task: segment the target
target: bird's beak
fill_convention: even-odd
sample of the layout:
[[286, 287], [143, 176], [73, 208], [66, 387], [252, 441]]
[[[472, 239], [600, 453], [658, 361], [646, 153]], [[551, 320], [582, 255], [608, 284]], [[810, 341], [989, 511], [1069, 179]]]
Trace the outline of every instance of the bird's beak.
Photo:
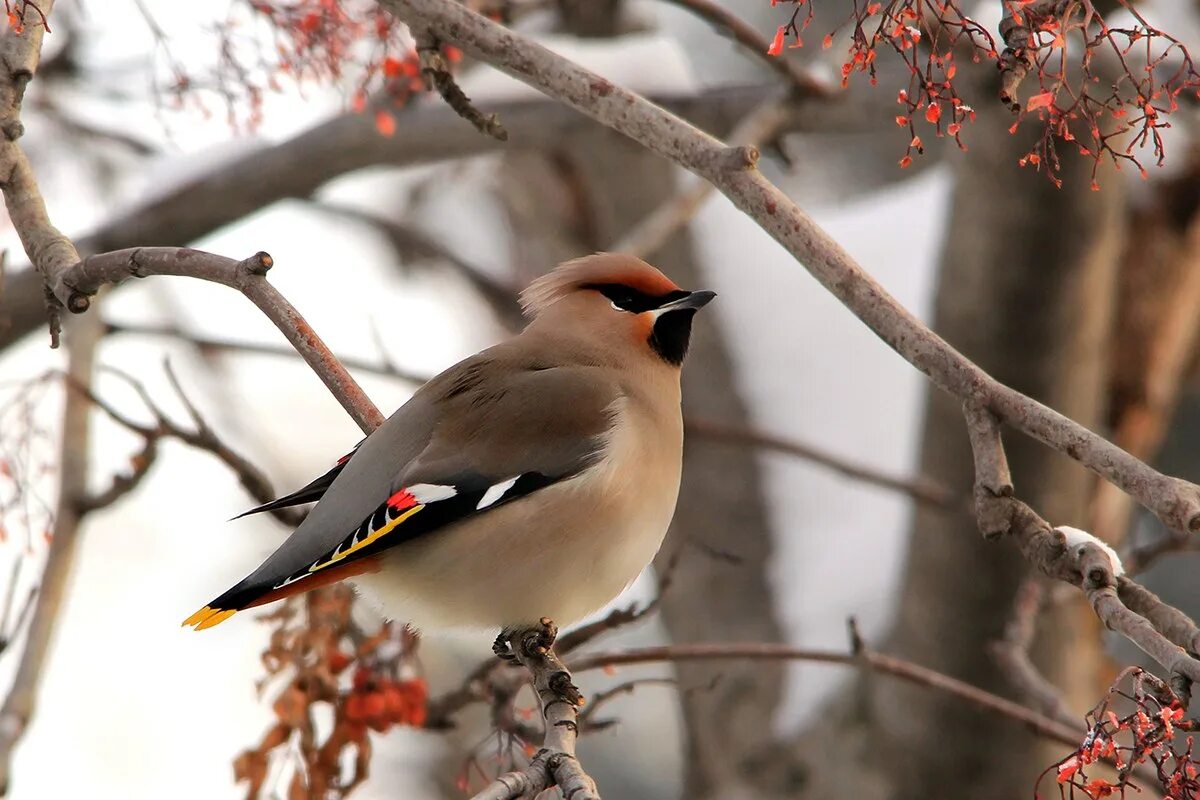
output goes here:
[[697, 290], [655, 309], [656, 315], [684, 309], [696, 310], [703, 307], [717, 296], [715, 292], [708, 290]]

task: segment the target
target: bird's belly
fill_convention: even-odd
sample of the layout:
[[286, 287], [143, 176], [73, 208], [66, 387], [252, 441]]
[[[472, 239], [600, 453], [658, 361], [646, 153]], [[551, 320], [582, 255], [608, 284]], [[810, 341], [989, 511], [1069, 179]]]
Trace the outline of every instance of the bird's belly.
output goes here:
[[628, 586], [653, 559], [669, 526], [678, 490], [678, 473], [668, 470], [645, 481], [634, 496], [619, 489], [610, 466], [599, 465], [577, 477], [537, 492], [536, 502], [514, 502], [394, 548], [385, 555], [388, 562], [380, 572], [354, 578], [365, 598], [386, 616], [423, 628], [455, 627], [494, 628], [532, 623], [545, 615], [565, 626], [602, 607]]

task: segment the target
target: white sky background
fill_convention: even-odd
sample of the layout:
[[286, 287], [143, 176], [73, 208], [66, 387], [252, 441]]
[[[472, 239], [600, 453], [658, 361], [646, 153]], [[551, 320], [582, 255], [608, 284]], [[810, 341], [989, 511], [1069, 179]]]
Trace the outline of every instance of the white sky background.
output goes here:
[[[12, 798], [235, 798], [244, 792], [232, 783], [232, 757], [264, 733], [272, 712], [253, 695], [267, 629], [246, 614], [201, 635], [179, 628], [180, 620], [256, 566], [278, 543], [283, 530], [269, 520], [226, 521], [249, 504], [232, 475], [206, 455], [169, 445], [149, 479], [120, 505], [88, 518], [76, 574], [35, 716], [16, 757]], [[744, 391], [759, 426], [897, 473], [914, 463], [923, 380], [821, 289], [780, 247], [721, 198], [701, 210], [695, 230], [712, 287], [722, 295], [712, 311], [732, 335]], [[197, 242], [197, 246], [239, 258], [264, 248], [277, 260], [270, 280], [302, 311], [335, 352], [374, 357], [373, 325], [396, 361], [413, 370], [433, 372], [495, 340], [484, 309], [455, 277], [423, 270], [402, 277], [389, 248], [367, 229], [286, 201]], [[773, 574], [781, 616], [794, 644], [844, 648], [846, 616], [858, 615], [869, 637], [882, 634], [906, 538], [908, 502], [795, 460], [770, 455], [764, 459], [778, 554]], [[280, 488], [297, 487], [355, 444], [359, 432], [312, 374], [301, 366], [262, 357], [224, 358], [215, 372], [193, 361], [188, 350], [157, 339], [121, 337], [105, 342], [99, 360], [138, 375], [165, 406], [178, 410], [162, 378], [161, 359], [169, 353], [192, 397], [227, 441], [263, 466]], [[950, 177], [940, 167], [872, 195], [807, 210], [911, 310], [927, 317]], [[122, 205], [241, 149], [220, 116], [207, 121], [192, 115], [165, 116], [174, 136], [163, 159], [115, 176], [110, 192], [93, 189], [83, 164], [49, 139], [54, 130], [30, 117], [28, 141], [55, 222], [78, 234]], [[665, 36], [612, 45], [553, 40], [552, 46], [634, 89], [684, 88], [698, 82], [689, 59], [698, 56], [704, 81], [729, 62], [728, 43], [693, 25], [671, 26]], [[186, 329], [232, 338], [280, 342], [279, 334], [241, 297], [221, 286], [159, 278], [123, 289], [100, 306], [113, 321], [176, 321]], [[635, 758], [601, 781], [628, 781], [630, 791], [613, 796], [672, 797], [675, 787], [638, 784], [657, 764], [674, 762], [675, 709], [663, 691], [650, 688], [616, 709], [626, 721], [617, 731], [583, 742], [585, 758]], [[476, 182], [487, 180], [487, 162], [475, 162], [456, 185], [444, 180], [425, 222], [468, 257], [495, 264], [505, 235]], [[432, 797], [428, 772], [444, 780], [457, 765], [437, 762], [439, 736], [394, 730], [377, 752], [374, 777], [359, 797]], [[124, 0], [89, 3], [88, 60], [126, 64], [135, 90], [152, 43]], [[260, 138], [273, 141], [341, 109], [341, 94], [313, 89], [269, 98]], [[210, 16], [209, 3], [146, 2], [172, 38], [177, 59], [210, 64], [214, 40], [194, 33]], [[90, 121], [164, 141], [149, 104], [78, 98]], [[796, 666], [781, 726], [798, 726], [839, 678], [828, 668]], [[431, 678], [435, 692], [489, 651], [483, 637], [431, 646]], [[40, 333], [0, 358], [0, 381], [10, 382], [62, 364]], [[137, 443], [105, 422], [97, 422], [93, 448], [98, 486], [125, 463]], [[324, 196], [366, 205], [395, 193], [395, 171], [341, 179]], [[467, 88], [479, 101], [531, 91], [486, 70]], [[408, 391], [396, 382], [360, 376], [370, 396], [387, 412], [404, 402]], [[11, 536], [0, 548], [0, 576], [23, 550], [24, 536]], [[130, 409], [137, 406], [110, 378], [100, 388]], [[654, 622], [621, 642], [651, 641], [659, 632]], [[57, 425], [57, 403], [45, 409], [46, 425]], [[15, 659], [5, 654], [0, 673], [9, 675]], [[0, 244], [19, 252], [10, 230]], [[797, 190], [804, 177], [780, 178]]]

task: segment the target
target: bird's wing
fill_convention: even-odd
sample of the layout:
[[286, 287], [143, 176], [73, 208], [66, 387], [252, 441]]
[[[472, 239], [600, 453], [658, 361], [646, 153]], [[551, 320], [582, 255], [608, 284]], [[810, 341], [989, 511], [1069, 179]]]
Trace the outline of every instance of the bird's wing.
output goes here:
[[[262, 604], [379, 568], [377, 556], [384, 550], [517, 499], [578, 474], [601, 458], [620, 393], [619, 387], [594, 367], [555, 367], [507, 363], [484, 355], [464, 362], [433, 381], [364, 442], [298, 530], [260, 568], [184, 622], [201, 629], [220, 623], [238, 610]], [[425, 444], [413, 454], [414, 440]]]
[[331, 469], [296, 491], [245, 511], [232, 519], [239, 519], [246, 516], [295, 506], [320, 500], [363, 442], [359, 442], [351, 452], [341, 457]]

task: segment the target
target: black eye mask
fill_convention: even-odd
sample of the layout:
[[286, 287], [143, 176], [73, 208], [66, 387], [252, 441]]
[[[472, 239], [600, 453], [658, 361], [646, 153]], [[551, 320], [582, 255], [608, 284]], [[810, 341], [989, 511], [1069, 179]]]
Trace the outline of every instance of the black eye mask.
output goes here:
[[640, 313], [657, 309], [666, 304], [689, 295], [688, 291], [676, 290], [660, 295], [650, 295], [633, 288], [620, 284], [592, 284], [582, 288], [592, 289], [601, 293], [619, 309], [633, 313]]

